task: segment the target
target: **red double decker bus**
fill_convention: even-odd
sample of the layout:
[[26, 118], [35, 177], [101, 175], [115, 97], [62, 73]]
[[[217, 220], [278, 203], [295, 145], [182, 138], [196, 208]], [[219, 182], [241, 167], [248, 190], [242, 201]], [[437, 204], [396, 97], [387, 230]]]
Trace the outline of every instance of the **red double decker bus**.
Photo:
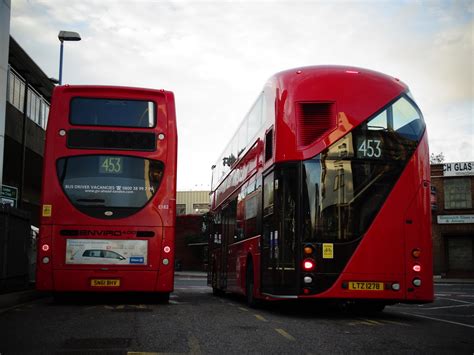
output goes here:
[[244, 294], [251, 306], [258, 300], [296, 299], [322, 299], [338, 301], [364, 309], [379, 311], [389, 304], [431, 302], [433, 298], [429, 162], [427, 136], [423, 117], [406, 85], [398, 79], [371, 70], [336, 66], [316, 66], [289, 70], [277, 74], [270, 79], [213, 168], [212, 207], [208, 281], [216, 294], [226, 291]]
[[46, 135], [42, 197], [42, 212], [39, 239], [36, 285], [39, 290], [60, 291], [129, 291], [158, 292], [165, 301], [173, 289], [177, 147], [177, 135], [174, 97], [172, 91], [102, 86], [58, 86], [54, 91]]

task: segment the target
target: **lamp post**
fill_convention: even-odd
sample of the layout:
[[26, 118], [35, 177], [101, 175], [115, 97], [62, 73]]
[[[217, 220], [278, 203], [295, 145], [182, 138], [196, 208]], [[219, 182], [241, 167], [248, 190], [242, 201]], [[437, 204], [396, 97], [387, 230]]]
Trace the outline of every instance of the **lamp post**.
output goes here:
[[76, 32], [68, 31], [60, 31], [58, 35], [58, 39], [60, 40], [60, 53], [59, 74], [59, 85], [62, 85], [62, 72], [63, 52], [63, 42], [66, 41], [80, 41], [81, 39], [80, 35]]

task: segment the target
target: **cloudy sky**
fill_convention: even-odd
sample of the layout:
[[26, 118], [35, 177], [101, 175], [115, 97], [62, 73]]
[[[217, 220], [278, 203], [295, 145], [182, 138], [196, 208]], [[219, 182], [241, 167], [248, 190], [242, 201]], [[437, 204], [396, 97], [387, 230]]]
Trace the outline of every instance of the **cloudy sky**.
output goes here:
[[178, 189], [209, 189], [211, 174], [210, 167], [216, 160], [269, 77], [278, 71], [301, 66], [325, 64], [345, 64], [373, 69], [399, 78], [408, 84], [424, 114], [427, 123], [431, 152], [444, 154], [446, 161], [474, 161], [474, 1], [413, 1], [329, 1], [235, 1], [217, 0], [213, 1], [63, 0], [12, 0], [11, 21], [11, 34], [49, 76], [58, 78], [59, 44], [57, 34], [61, 29], [80, 32], [83, 41], [65, 43], [63, 83], [137, 86], [171, 90], [176, 96], [179, 137]]

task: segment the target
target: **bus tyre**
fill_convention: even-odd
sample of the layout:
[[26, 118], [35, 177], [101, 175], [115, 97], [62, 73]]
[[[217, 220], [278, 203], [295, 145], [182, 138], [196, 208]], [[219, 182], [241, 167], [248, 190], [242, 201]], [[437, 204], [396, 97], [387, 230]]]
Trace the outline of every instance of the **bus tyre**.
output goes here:
[[166, 293], [159, 293], [157, 299], [158, 303], [163, 304], [168, 304], [169, 302], [170, 297], [170, 293], [168, 292], [164, 292]]
[[247, 303], [249, 307], [254, 308], [258, 306], [258, 300], [254, 298], [254, 278], [253, 267], [252, 262], [249, 262], [247, 267], [246, 276], [246, 297]]
[[380, 302], [365, 302], [361, 301], [363, 302], [358, 302], [353, 305], [353, 312], [360, 315], [375, 315], [379, 313], [383, 312], [384, 308], [385, 308], [385, 304]]

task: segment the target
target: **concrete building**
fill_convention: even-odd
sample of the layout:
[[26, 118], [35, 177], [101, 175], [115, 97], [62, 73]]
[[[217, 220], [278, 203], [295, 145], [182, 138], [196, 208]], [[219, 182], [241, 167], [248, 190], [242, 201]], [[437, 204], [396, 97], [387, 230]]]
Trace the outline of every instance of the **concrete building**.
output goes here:
[[[5, 115], [5, 129], [3, 159], [3, 182], [4, 187], [2, 197], [3, 203], [14, 204], [21, 209], [30, 212], [32, 225], [39, 225], [40, 198], [42, 175], [42, 166], [44, 150], [45, 132], [52, 93], [54, 85], [46, 75], [13, 38], [10, 37], [7, 75]], [[11, 195], [11, 191], [16, 192], [15, 199]]]
[[177, 215], [203, 214], [209, 211], [210, 207], [210, 202], [209, 191], [177, 191], [177, 200], [176, 205], [177, 211]]
[[433, 241], [434, 273], [446, 277], [474, 277], [474, 162], [460, 162], [458, 163], [451, 163], [431, 165], [431, 174], [432, 186], [431, 197]]

